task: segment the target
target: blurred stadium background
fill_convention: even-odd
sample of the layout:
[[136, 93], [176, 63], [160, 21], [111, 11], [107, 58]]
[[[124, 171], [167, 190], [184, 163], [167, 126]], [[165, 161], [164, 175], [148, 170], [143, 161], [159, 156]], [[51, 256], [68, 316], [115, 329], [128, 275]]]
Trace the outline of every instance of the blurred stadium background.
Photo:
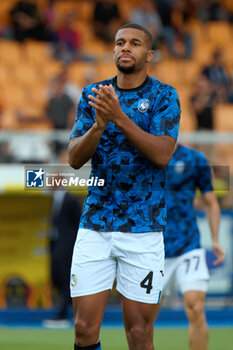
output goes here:
[[[56, 296], [51, 289], [49, 264], [50, 260], [48, 234], [51, 223], [52, 192], [25, 190], [25, 165], [67, 164], [67, 148], [71, 126], [74, 120], [76, 106], [83, 86], [89, 83], [112, 77], [117, 73], [112, 57], [113, 47], [108, 38], [99, 36], [93, 17], [96, 12], [96, 1], [92, 0], [27, 0], [35, 5], [46, 37], [39, 37], [34, 33], [24, 37], [16, 36], [20, 21], [12, 13], [19, 0], [0, 0], [0, 7], [0, 281], [0, 327], [10, 326], [40, 326], [43, 319], [54, 316], [56, 308]], [[233, 327], [233, 192], [232, 188], [233, 168], [233, 85], [233, 0], [158, 0], [154, 10], [160, 17], [160, 34], [156, 40], [155, 58], [149, 69], [150, 75], [174, 86], [177, 90], [181, 99], [182, 111], [180, 141], [202, 150], [208, 158], [214, 169], [214, 185], [222, 212], [220, 232], [220, 240], [227, 253], [225, 264], [213, 270], [209, 231], [201, 200], [197, 193], [197, 204], [198, 218], [203, 244], [207, 249], [207, 256], [212, 276], [207, 297], [207, 316], [211, 326]], [[180, 296], [178, 293], [175, 299], [164, 303], [157, 325], [174, 327], [187, 325]], [[141, 4], [141, 0], [108, 1], [117, 5], [118, 13], [105, 30], [110, 33], [120, 24], [129, 22], [135, 9], [146, 11]], [[119, 297], [113, 290], [104, 319], [104, 325], [122, 325]], [[215, 82], [207, 68], [213, 65], [213, 55], [220, 52], [223, 79]], [[169, 47], [169, 41], [163, 31], [166, 26], [173, 28], [175, 35], [169, 37], [174, 41], [175, 53]], [[82, 205], [86, 190], [81, 188], [70, 188]], [[6, 339], [6, 334], [0, 329], [0, 349], [11, 349]], [[56, 121], [56, 113], [61, 108], [67, 119]], [[185, 55], [187, 33], [191, 44], [189, 55]], [[171, 23], [166, 23], [166, 11], [170, 7]], [[58, 100], [60, 95], [68, 97], [68, 102]], [[197, 122], [200, 114], [207, 122]], [[37, 349], [35, 343], [31, 343], [30, 349]], [[48, 349], [53, 349], [53, 345], [48, 341]], [[218, 345], [215, 349], [229, 349]], [[170, 350], [165, 340], [164, 349]], [[23, 23], [35, 23], [28, 21], [23, 17]], [[225, 337], [226, 343], [232, 343], [229, 339]], [[201, 107], [194, 103], [199, 100]], [[123, 345], [115, 348], [124, 349]], [[199, 98], [204, 96], [204, 102]]]

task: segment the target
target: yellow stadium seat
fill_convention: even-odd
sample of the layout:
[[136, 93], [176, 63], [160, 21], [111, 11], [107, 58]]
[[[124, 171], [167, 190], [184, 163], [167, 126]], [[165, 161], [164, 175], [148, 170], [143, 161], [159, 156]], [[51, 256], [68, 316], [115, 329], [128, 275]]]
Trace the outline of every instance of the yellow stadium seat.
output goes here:
[[5, 64], [14, 65], [23, 60], [24, 58], [24, 45], [18, 43], [13, 41], [4, 40], [0, 40], [0, 62], [4, 62]]
[[49, 44], [47, 43], [30, 40], [27, 40], [24, 45], [25, 47], [25, 54], [26, 58], [28, 61], [37, 63], [42, 64], [47, 61], [50, 57], [50, 51]]
[[14, 84], [5, 84], [3, 88], [3, 96], [5, 97], [6, 105], [7, 108], [16, 108], [16, 109], [28, 103], [30, 96], [29, 91], [25, 89], [23, 89], [20, 85]]
[[220, 104], [216, 106], [214, 115], [214, 119], [215, 127], [216, 131], [222, 131], [229, 132], [233, 132], [233, 105], [231, 104]]
[[233, 41], [232, 39], [232, 44], [225, 48], [224, 47], [223, 54], [223, 56], [227, 67], [231, 72], [233, 69]]
[[232, 28], [230, 24], [226, 22], [217, 22], [216, 21], [208, 23], [207, 30], [208, 35], [210, 40], [211, 41], [216, 45], [224, 46], [228, 46], [228, 44], [232, 42], [232, 36], [233, 32]]
[[31, 102], [26, 103], [28, 104], [23, 104], [19, 106], [13, 110], [15, 114], [15, 128], [20, 130], [25, 129], [49, 129], [53, 128], [51, 123], [46, 116], [43, 107], [39, 108], [31, 103]]
[[178, 82], [179, 82], [180, 76], [178, 70], [178, 63], [174, 60], [164, 60], [160, 62], [158, 62], [154, 67], [154, 69], [151, 75], [158, 79], [164, 82], [169, 84], [174, 85]]
[[18, 0], [1, 0], [0, 10], [0, 14], [1, 24], [4, 24], [8, 22], [8, 18], [9, 16], [8, 14], [10, 10], [13, 6]]
[[33, 86], [40, 78], [41, 77], [40, 72], [41, 71], [38, 71], [36, 66], [28, 64], [18, 64], [15, 69], [15, 78], [18, 83], [21, 84]]
[[106, 45], [102, 42], [96, 39], [91, 39], [93, 40], [89, 40], [82, 44], [82, 51], [84, 55], [88, 55], [91, 57], [98, 59], [103, 60], [106, 55], [109, 54], [112, 59], [112, 53], [110, 52], [109, 51]]
[[7, 108], [3, 113], [2, 117], [1, 118], [1, 129], [6, 130], [11, 130], [17, 128], [17, 121], [16, 114], [14, 108]]
[[22, 121], [20, 121], [17, 125], [18, 129], [23, 130], [21, 129], [30, 130], [48, 130], [52, 129], [51, 123], [46, 119], [45, 118], [43, 119], [26, 119]]
[[23, 106], [21, 106], [20, 111], [22, 113], [23, 117], [23, 119], [36, 119], [44, 117], [44, 109], [42, 108], [37, 108], [39, 107], [32, 104], [34, 103], [31, 102]]
[[0, 10], [0, 21], [1, 25], [6, 25], [8, 22], [8, 16], [9, 18], [8, 13], [9, 7], [7, 3], [8, 2], [3, 1], [2, 3], [1, 1]]
[[181, 111], [180, 130], [183, 131], [191, 131], [195, 130], [196, 126], [196, 121], [195, 117], [191, 108], [190, 101], [191, 91], [189, 87], [185, 86], [180, 86], [177, 90], [180, 99], [181, 107]]
[[90, 1], [81, 0], [83, 1], [79, 1], [78, 8], [78, 16], [79, 20], [84, 21], [87, 23], [91, 21], [93, 16], [94, 8], [94, 2]]
[[127, 22], [129, 21], [132, 9], [132, 4], [131, 4], [128, 2], [124, 1], [120, 1], [118, 4], [119, 10], [121, 15], [121, 19], [122, 18]]
[[196, 62], [200, 65], [207, 64], [211, 59], [212, 53], [216, 45], [212, 42], [210, 40], [206, 41], [207, 40], [203, 39], [196, 42], [194, 49], [193, 57], [195, 62]]
[[187, 102], [181, 101], [182, 110], [180, 122], [180, 129], [181, 133], [183, 130], [184, 132], [193, 131], [197, 128], [196, 127], [195, 117], [194, 117], [189, 105]]
[[11, 81], [13, 77], [12, 76], [12, 71], [10, 70], [8, 65], [2, 64], [0, 66], [0, 84], [4, 84], [8, 82], [9, 81]]
[[58, 20], [63, 18], [65, 14], [69, 13], [70, 14], [77, 16], [79, 13], [79, 0], [78, 2], [73, 0], [62, 0], [60, 1], [56, 1], [54, 4], [55, 11], [58, 17]]
[[98, 81], [99, 81], [111, 78], [115, 76], [116, 76], [117, 71], [114, 63], [112, 61], [111, 63], [103, 62], [104, 63], [99, 63], [97, 67], [97, 71]]
[[226, 9], [233, 12], [233, 4], [232, 0], [222, 0], [222, 3]]
[[48, 82], [55, 76], [59, 73], [60, 73], [63, 65], [63, 63], [59, 61], [56, 61], [51, 59], [47, 61], [42, 65], [41, 66], [41, 79]]
[[91, 74], [93, 72], [94, 77], [96, 78], [96, 74], [95, 73], [96, 69], [96, 65], [92, 63], [84, 62], [74, 62], [76, 63], [72, 63], [69, 68], [69, 79], [74, 82], [81, 86], [85, 84], [86, 76]]
[[39, 82], [41, 83], [36, 83], [28, 88], [26, 85], [27, 92], [28, 90], [28, 94], [30, 101], [30, 105], [34, 106], [34, 107], [39, 109], [44, 109], [47, 101], [46, 94], [47, 88], [48, 90], [48, 85], [43, 83], [44, 82]]
[[[139, 6], [141, 4], [141, 0], [128, 0], [128, 4], [129, 3], [131, 7]], [[123, 0], [121, 0], [116, 0], [116, 2], [119, 6], [122, 1]]]
[[192, 20], [190, 24], [191, 31], [193, 36], [194, 36], [196, 42], [200, 40], [204, 40], [205, 36], [205, 24], [202, 23], [198, 20]]

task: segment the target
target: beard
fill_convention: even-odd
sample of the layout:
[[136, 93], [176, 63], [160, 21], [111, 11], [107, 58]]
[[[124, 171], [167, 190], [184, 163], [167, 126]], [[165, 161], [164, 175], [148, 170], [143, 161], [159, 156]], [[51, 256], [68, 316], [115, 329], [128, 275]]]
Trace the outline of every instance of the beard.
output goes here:
[[131, 74], [135, 72], [135, 63], [131, 64], [133, 65], [127, 66], [121, 65], [118, 61], [116, 64], [118, 70], [123, 73], [127, 74]]

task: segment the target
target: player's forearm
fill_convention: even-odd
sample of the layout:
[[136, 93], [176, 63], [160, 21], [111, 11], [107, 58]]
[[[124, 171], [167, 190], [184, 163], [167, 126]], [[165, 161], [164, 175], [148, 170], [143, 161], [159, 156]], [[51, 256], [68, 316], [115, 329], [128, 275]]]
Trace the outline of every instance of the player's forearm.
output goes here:
[[206, 205], [206, 210], [209, 223], [211, 232], [212, 240], [213, 243], [219, 242], [218, 241], [219, 224], [220, 220], [220, 209], [217, 201], [216, 199], [212, 201], [210, 201], [212, 202]]
[[163, 168], [168, 164], [172, 156], [175, 144], [175, 140], [172, 137], [160, 135], [156, 136], [144, 131], [139, 127], [129, 118], [124, 114], [115, 122], [117, 126], [131, 143], [137, 148], [140, 153], [141, 153], [152, 162], [159, 167]]
[[98, 145], [100, 139], [103, 133], [104, 129], [98, 128], [95, 123], [92, 127], [86, 134], [80, 137], [74, 138], [71, 141], [69, 145], [68, 151], [69, 159], [69, 163], [74, 169], [78, 169], [82, 167], [93, 155], [95, 152]]

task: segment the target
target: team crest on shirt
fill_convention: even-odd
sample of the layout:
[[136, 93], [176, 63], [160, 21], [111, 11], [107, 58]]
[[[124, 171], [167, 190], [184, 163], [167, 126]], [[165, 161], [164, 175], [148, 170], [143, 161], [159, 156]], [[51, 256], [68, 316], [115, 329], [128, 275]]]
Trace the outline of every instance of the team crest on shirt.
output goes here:
[[75, 287], [77, 285], [78, 279], [76, 275], [74, 274], [72, 274], [71, 277], [71, 287]]
[[177, 161], [175, 164], [175, 172], [180, 174], [184, 172], [185, 168], [185, 163], [182, 161]]
[[146, 112], [149, 107], [149, 100], [147, 99], [141, 99], [138, 103], [138, 110], [142, 113]]

